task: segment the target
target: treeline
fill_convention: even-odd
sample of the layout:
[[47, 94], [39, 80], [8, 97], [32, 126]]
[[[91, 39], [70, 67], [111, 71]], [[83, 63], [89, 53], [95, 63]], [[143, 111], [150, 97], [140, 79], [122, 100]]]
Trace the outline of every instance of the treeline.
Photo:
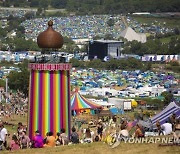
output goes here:
[[70, 12], [75, 12], [79, 14], [102, 14], [107, 13], [111, 14], [116, 13], [123, 13], [142, 12], [146, 11], [151, 12], [176, 12], [180, 11], [180, 1], [178, 0], [153, 0], [149, 1], [145, 0], [27, 0], [29, 1], [23, 0], [7, 0], [3, 2], [0, 5], [8, 7], [13, 5], [15, 7], [35, 7], [42, 8], [46, 9], [50, 7], [61, 9], [66, 9]]
[[180, 40], [177, 36], [173, 36], [169, 39], [171, 40], [167, 43], [164, 43], [158, 38], [148, 40], [146, 43], [142, 43], [135, 41], [125, 43], [124, 48], [122, 52], [126, 54], [136, 54], [142, 56], [145, 54], [165, 54], [170, 55], [170, 54], [174, 55], [175, 54], [179, 54], [180, 50]]
[[151, 68], [151, 63], [144, 63], [139, 60], [138, 60], [134, 58], [130, 58], [117, 60], [118, 59], [112, 59], [107, 62], [103, 62], [99, 59], [95, 59], [91, 61], [85, 61], [87, 62], [76, 60], [78, 59], [73, 58], [69, 61], [71, 62], [73, 67], [82, 68], [93, 68], [103, 70], [103, 69], [112, 70], [120, 69], [121, 70], [140, 70], [144, 71], [152, 69]]
[[175, 61], [171, 61], [170, 63], [166, 65], [165, 69], [178, 73], [180, 73], [180, 66], [179, 62]]

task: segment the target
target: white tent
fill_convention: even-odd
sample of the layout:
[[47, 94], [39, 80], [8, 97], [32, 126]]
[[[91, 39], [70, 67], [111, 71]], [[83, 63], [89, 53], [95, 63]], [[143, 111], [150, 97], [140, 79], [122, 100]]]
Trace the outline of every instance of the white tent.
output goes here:
[[135, 40], [139, 42], [144, 43], [146, 42], [146, 35], [143, 33], [136, 33], [132, 28], [128, 27], [127, 28], [119, 34], [121, 35], [120, 36], [128, 40], [128, 41], [132, 41]]

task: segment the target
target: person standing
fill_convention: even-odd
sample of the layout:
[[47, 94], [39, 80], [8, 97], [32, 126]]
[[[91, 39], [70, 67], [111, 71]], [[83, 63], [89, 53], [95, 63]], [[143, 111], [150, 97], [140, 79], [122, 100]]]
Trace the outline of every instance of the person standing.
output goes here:
[[97, 133], [100, 140], [102, 140], [103, 132], [103, 126], [101, 122], [99, 122], [97, 126]]
[[8, 129], [4, 128], [4, 126], [3, 122], [0, 122], [0, 150], [2, 150], [3, 145], [6, 149], [7, 145], [7, 143], [6, 139], [8, 132], [7, 134], [7, 130]]

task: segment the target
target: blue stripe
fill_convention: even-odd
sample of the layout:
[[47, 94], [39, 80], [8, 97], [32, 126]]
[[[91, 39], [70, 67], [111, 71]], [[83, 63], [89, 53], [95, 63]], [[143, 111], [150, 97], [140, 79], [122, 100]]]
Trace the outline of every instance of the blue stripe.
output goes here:
[[157, 119], [158, 119], [163, 116], [163, 117], [169, 115], [169, 111], [171, 113], [173, 109], [177, 108], [174, 106], [173, 107], [168, 110], [167, 110], [165, 114], [160, 113], [158, 114], [162, 114], [151, 121], [157, 121]]
[[[166, 116], [162, 117], [159, 119], [158, 119], [161, 123], [161, 121], [165, 121], [169, 118], [171, 114], [175, 113], [176, 115], [176, 111], [177, 113], [179, 109], [175, 109], [177, 110], [174, 110], [169, 114]], [[153, 122], [154, 123], [157, 121]]]

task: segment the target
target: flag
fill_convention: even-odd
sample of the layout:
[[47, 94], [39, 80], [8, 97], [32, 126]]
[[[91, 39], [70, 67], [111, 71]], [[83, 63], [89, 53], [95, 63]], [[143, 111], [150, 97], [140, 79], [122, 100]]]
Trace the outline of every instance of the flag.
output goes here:
[[164, 56], [162, 56], [161, 59], [162, 63], [164, 60]]
[[145, 58], [146, 61], [149, 61], [149, 57], [147, 55]]
[[157, 61], [157, 55], [155, 55], [153, 59], [153, 61]]
[[109, 60], [109, 57], [107, 56], [105, 56], [104, 59], [105, 62]]

